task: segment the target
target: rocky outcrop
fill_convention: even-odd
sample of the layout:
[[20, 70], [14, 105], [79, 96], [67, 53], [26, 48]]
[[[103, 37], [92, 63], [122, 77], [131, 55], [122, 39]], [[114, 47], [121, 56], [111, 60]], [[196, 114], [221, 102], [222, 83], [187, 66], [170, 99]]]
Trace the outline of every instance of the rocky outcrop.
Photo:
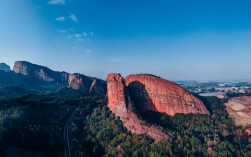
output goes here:
[[68, 83], [70, 88], [74, 89], [79, 90], [86, 94], [97, 95], [104, 95], [106, 94], [106, 90], [107, 86], [106, 87], [106, 82], [99, 79], [94, 78], [90, 77], [80, 74], [69, 74], [69, 76]]
[[180, 86], [174, 83], [153, 75], [141, 74], [136, 75], [130, 75], [125, 78], [127, 87], [129, 91], [131, 97], [138, 107], [143, 110], [149, 110], [164, 113], [168, 115], [173, 116], [177, 113], [182, 113], [209, 114], [209, 113], [204, 104], [197, 98], [191, 94], [191, 93]]
[[111, 110], [118, 116], [122, 119], [126, 119], [127, 113], [126, 115], [127, 109], [128, 94], [126, 92], [125, 81], [123, 77], [122, 78], [120, 74], [109, 74], [107, 77], [107, 87], [108, 103], [108, 108]]
[[0, 70], [7, 72], [11, 71], [10, 69], [10, 65], [9, 67], [8, 65], [4, 63], [0, 63]]
[[145, 134], [157, 141], [168, 137], [169, 136], [156, 128], [152, 126], [147, 126], [143, 124], [142, 120], [138, 118], [136, 114], [131, 110], [135, 104], [140, 111], [145, 111], [147, 110], [164, 113], [168, 115], [173, 116], [177, 113], [182, 113], [209, 114], [209, 113], [203, 103], [189, 92], [178, 85], [169, 81], [163, 79], [152, 75], [128, 75], [125, 79], [119, 74], [109, 74], [107, 77], [107, 87], [108, 103], [108, 107], [114, 114], [120, 118], [126, 128], [133, 133], [140, 134]]
[[87, 76], [79, 74], [70, 74], [69, 77], [68, 81], [69, 85], [69, 87], [71, 87], [73, 89], [79, 90], [85, 93], [88, 93], [89, 91], [90, 85], [91, 87], [92, 80], [87, 77]]
[[147, 126], [143, 124], [142, 119], [141, 121], [133, 111], [132, 113], [132, 108], [133, 102], [131, 101], [127, 91], [124, 78], [119, 74], [109, 74], [107, 77], [107, 83], [108, 107], [116, 116], [120, 117], [121, 120], [126, 128], [133, 133], [140, 134], [145, 134], [152, 138], [156, 141], [158, 141], [162, 139], [168, 138], [168, 135], [164, 133], [156, 128], [152, 126]]
[[97, 95], [101, 94], [104, 95], [106, 94], [107, 86], [106, 82], [102, 80], [98, 79], [95, 78], [92, 82], [91, 86], [89, 90], [89, 93], [92, 95]]
[[251, 125], [251, 96], [243, 96], [239, 97], [236, 97], [229, 99], [228, 103], [225, 104], [227, 110], [230, 116], [233, 120], [235, 124], [235, 125], [240, 126], [246, 127]]
[[95, 78], [87, 76], [80, 74], [70, 74], [66, 72], [62, 72], [54, 71], [46, 67], [34, 64], [24, 61], [16, 61], [13, 70], [15, 73], [24, 75], [30, 78], [32, 78], [42, 80], [46, 82], [50, 82], [55, 84], [60, 88], [65, 87], [69, 87], [73, 89], [79, 90], [85, 94], [86, 95], [105, 95], [106, 93], [107, 86], [105, 81]]

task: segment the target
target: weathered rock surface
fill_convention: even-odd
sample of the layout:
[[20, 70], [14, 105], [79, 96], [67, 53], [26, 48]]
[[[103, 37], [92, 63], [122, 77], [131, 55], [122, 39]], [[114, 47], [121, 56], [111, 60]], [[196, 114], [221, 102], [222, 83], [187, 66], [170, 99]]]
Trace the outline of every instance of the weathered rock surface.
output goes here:
[[230, 116], [231, 117], [232, 117], [235, 124], [235, 125], [240, 126], [246, 127], [247, 126], [251, 125], [251, 96], [243, 96], [239, 97], [236, 97], [229, 99], [228, 103], [225, 104], [227, 110]]
[[131, 107], [132, 107], [132, 103], [130, 99], [130, 97], [126, 88], [125, 81], [123, 77], [122, 78], [120, 74], [109, 74], [107, 77], [107, 87], [108, 103], [108, 107], [116, 116], [120, 117], [121, 120], [126, 128], [133, 133], [140, 134], [145, 134], [152, 138], [156, 141], [158, 141], [165, 138], [168, 138], [168, 135], [162, 132], [156, 128], [151, 126], [147, 126], [143, 124], [142, 120], [141, 120], [137, 117], [135, 113], [133, 113]]
[[151, 75], [143, 74], [139, 74], [137, 75], [130, 75], [125, 78], [127, 87], [129, 91], [131, 97], [138, 107], [143, 110], [149, 110], [164, 113], [168, 115], [173, 116], [177, 113], [183, 113], [187, 114], [188, 113], [209, 114], [209, 113], [204, 104], [198, 99], [189, 92], [180, 86], [172, 82], [166, 80], [162, 78]]
[[10, 66], [4, 63], [0, 63], [0, 70], [7, 72], [11, 71]]
[[107, 87], [108, 103], [108, 108], [110, 109], [118, 116], [122, 119], [125, 119], [126, 117], [128, 96], [126, 92], [125, 83], [125, 81], [123, 77], [122, 78], [120, 74], [109, 74], [107, 77]]

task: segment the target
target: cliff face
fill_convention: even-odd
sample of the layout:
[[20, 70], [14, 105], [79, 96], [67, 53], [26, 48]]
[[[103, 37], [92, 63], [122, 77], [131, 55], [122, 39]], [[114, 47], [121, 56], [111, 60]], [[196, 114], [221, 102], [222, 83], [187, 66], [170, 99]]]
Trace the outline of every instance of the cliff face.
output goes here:
[[68, 77], [68, 73], [64, 72], [60, 72], [54, 71], [46, 67], [38, 65], [23, 61], [16, 61], [14, 66], [13, 71], [16, 73], [18, 73], [29, 76], [30, 77], [38, 78], [45, 81], [52, 82], [67, 82]]
[[188, 113], [209, 114], [209, 113], [203, 103], [189, 92], [175, 83], [171, 82], [156, 76], [150, 75], [138, 74], [140, 75], [130, 75], [125, 78], [128, 89], [131, 97], [139, 108], [143, 110], [148, 110], [165, 113], [168, 115], [173, 116], [177, 113], [183, 113], [187, 114]]
[[119, 74], [109, 74], [107, 77], [107, 93], [109, 101], [108, 104], [108, 108], [114, 112], [118, 116], [122, 118], [122, 119], [127, 117], [126, 116], [125, 114], [127, 111], [127, 100], [126, 100], [128, 97], [127, 92], [126, 94], [125, 82], [124, 78]]
[[140, 134], [145, 134], [152, 138], [156, 141], [158, 141], [162, 139], [168, 138], [168, 135], [164, 133], [156, 128], [152, 126], [147, 126], [143, 124], [142, 119], [141, 121], [133, 111], [132, 113], [132, 108], [133, 102], [131, 101], [127, 91], [124, 78], [119, 74], [109, 74], [107, 77], [107, 87], [108, 103], [108, 107], [116, 116], [120, 117], [121, 120], [126, 128], [133, 133]]
[[117, 116], [121, 119], [124, 125], [127, 129], [133, 133], [140, 134], [146, 134], [157, 141], [168, 137], [168, 135], [162, 132], [156, 128], [152, 126], [145, 126], [142, 122], [132, 110], [132, 105], [137, 105], [140, 110], [149, 110], [157, 112], [161, 112], [173, 116], [177, 113], [190, 113], [209, 114], [203, 103], [189, 92], [178, 85], [169, 81], [163, 79], [152, 75], [128, 75], [125, 79], [119, 74], [109, 74], [107, 77], [107, 86], [108, 104], [108, 108]]
[[74, 89], [79, 90], [86, 94], [97, 95], [104, 95], [106, 94], [106, 90], [107, 86], [106, 87], [106, 82], [99, 79], [94, 78], [90, 77], [80, 74], [69, 74], [69, 76], [68, 83], [70, 88]]
[[92, 80], [90, 80], [87, 76], [79, 74], [70, 74], [69, 77], [68, 81], [69, 85], [69, 87], [71, 87], [73, 89], [80, 90], [85, 93], [88, 93], [89, 91], [90, 85], [91, 87]]
[[46, 67], [38, 65], [23, 61], [16, 61], [13, 70], [16, 73], [24, 75], [32, 79], [33, 78], [45, 81], [46, 82], [50, 82], [56, 84], [60, 87], [67, 87], [67, 86], [73, 89], [79, 90], [85, 94], [85, 95], [89, 94], [94, 95], [105, 95], [107, 86], [106, 87], [106, 82], [99, 79], [94, 78], [80, 74], [71, 74], [64, 72], [62, 72], [54, 71]]
[[96, 95], [100, 94], [105, 95], [107, 90], [107, 83], [105, 81], [98, 79], [94, 78], [96, 79], [93, 79], [91, 86], [89, 90], [89, 93], [92, 95]]

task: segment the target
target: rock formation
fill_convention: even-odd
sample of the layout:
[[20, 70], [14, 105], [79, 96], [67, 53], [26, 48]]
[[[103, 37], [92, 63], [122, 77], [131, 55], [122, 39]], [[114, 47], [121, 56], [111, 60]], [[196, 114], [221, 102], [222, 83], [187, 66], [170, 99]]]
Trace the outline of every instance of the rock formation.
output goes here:
[[64, 72], [60, 72], [54, 71], [46, 67], [34, 64], [24, 61], [16, 61], [14, 66], [13, 71], [16, 73], [18, 73], [29, 76], [29, 77], [38, 78], [45, 81], [52, 82], [67, 82], [69, 73]]
[[235, 124], [235, 125], [240, 126], [246, 127], [247, 126], [251, 125], [251, 96], [243, 96], [239, 97], [236, 97], [229, 99], [228, 103], [225, 104], [227, 110], [230, 116], [231, 117], [232, 117]]
[[10, 70], [10, 66], [8, 66], [8, 65], [4, 63], [0, 63], [0, 70], [7, 72], [11, 71]]
[[143, 124], [142, 120], [139, 119], [135, 113], [133, 113], [131, 107], [132, 107], [132, 103], [128, 94], [126, 87], [124, 78], [119, 74], [109, 74], [107, 77], [107, 87], [108, 103], [108, 107], [116, 116], [120, 117], [121, 120], [126, 128], [133, 133], [140, 134], [145, 134], [152, 138], [156, 141], [158, 141], [165, 138], [168, 138], [168, 135], [162, 132], [156, 128], [152, 126], [147, 126]]
[[131, 97], [139, 108], [143, 110], [149, 110], [164, 113], [168, 115], [173, 116], [177, 113], [186, 113], [184, 114], [190, 113], [209, 114], [209, 113], [203, 103], [189, 92], [180, 86], [172, 82], [166, 80], [162, 78], [151, 75], [141, 74], [137, 75], [130, 75], [125, 78], [128, 89]]
[[106, 94], [107, 86], [106, 82], [102, 80], [98, 79], [95, 78], [92, 82], [91, 86], [89, 90], [89, 93], [92, 95], [97, 95], [101, 93], [105, 95]]
[[90, 77], [80, 74], [69, 74], [69, 76], [68, 83], [70, 88], [74, 89], [79, 90], [86, 94], [97, 95], [104, 95], [106, 94], [106, 90], [107, 86], [106, 87], [106, 82], [99, 79], [94, 78]]
[[153, 127], [143, 125], [142, 120], [139, 119], [136, 114], [132, 112], [132, 106], [135, 105], [142, 111], [148, 110], [157, 112], [161, 112], [173, 116], [177, 113], [190, 113], [209, 114], [203, 103], [189, 92], [178, 85], [169, 81], [163, 79], [152, 75], [128, 75], [125, 79], [119, 74], [109, 74], [107, 77], [107, 82], [108, 108], [117, 116], [121, 119], [124, 125], [127, 129], [133, 133], [142, 134], [146, 134], [157, 141], [164, 138], [168, 138], [168, 135]]
[[57, 88], [63, 87], [67, 87], [67, 86], [73, 89], [79, 90], [85, 94], [86, 95], [90, 95], [88, 94], [95, 95], [105, 95], [107, 86], [105, 81], [95, 78], [87, 76], [80, 74], [70, 74], [66, 72], [62, 72], [54, 71], [46, 67], [34, 64], [24, 61], [16, 61], [13, 70], [15, 73], [24, 75], [30, 78], [32, 78], [42, 80], [46, 82], [50, 82], [55, 84], [59, 87]]
[[127, 108], [127, 102], [128, 96], [126, 92], [125, 81], [123, 77], [122, 78], [120, 74], [109, 74], [107, 77], [107, 87], [108, 103], [108, 108], [112, 110], [118, 116], [122, 119], [125, 119], [127, 115], [126, 116]]

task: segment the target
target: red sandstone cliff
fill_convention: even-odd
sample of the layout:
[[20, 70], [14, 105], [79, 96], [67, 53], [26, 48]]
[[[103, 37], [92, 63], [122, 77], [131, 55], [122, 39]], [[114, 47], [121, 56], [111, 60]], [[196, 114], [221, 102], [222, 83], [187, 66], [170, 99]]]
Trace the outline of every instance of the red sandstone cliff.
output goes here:
[[135, 113], [132, 112], [131, 107], [132, 103], [129, 96], [125, 85], [125, 81], [123, 77], [122, 78], [120, 74], [109, 74], [107, 77], [107, 87], [108, 103], [108, 107], [116, 116], [120, 117], [121, 120], [126, 128], [133, 133], [140, 134], [145, 134], [152, 138], [156, 141], [158, 141], [165, 138], [168, 138], [168, 135], [162, 132], [156, 128], [152, 126], [147, 126], [143, 125], [143, 122], [137, 117]]
[[184, 114], [190, 113], [209, 114], [209, 113], [203, 103], [189, 92], [180, 86], [172, 82], [166, 80], [162, 78], [151, 75], [141, 74], [136, 75], [130, 75], [125, 78], [127, 87], [130, 93], [131, 98], [132, 98], [138, 107], [144, 110], [148, 110], [165, 113], [168, 115], [173, 116], [177, 113], [186, 113]]

